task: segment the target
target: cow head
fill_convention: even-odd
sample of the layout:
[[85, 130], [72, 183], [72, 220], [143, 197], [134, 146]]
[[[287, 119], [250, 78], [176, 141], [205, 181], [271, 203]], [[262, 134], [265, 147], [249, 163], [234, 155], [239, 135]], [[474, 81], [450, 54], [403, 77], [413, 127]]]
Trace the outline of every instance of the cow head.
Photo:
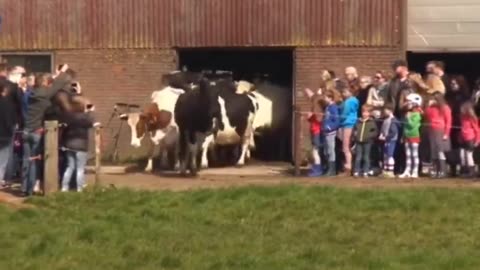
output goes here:
[[141, 142], [147, 133], [148, 131], [152, 135], [157, 131], [165, 128], [171, 124], [172, 118], [172, 113], [164, 110], [159, 110], [157, 104], [151, 102], [140, 114], [140, 112], [124, 114], [120, 116], [120, 120], [126, 120], [131, 130], [131, 145], [137, 148], [141, 146]]

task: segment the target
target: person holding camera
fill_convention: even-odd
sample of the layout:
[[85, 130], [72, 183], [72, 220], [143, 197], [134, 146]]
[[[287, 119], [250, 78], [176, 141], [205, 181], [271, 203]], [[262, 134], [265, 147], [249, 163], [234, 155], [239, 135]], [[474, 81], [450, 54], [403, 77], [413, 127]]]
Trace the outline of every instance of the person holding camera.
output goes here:
[[41, 142], [44, 131], [43, 124], [47, 110], [52, 106], [52, 99], [59, 91], [66, 88], [70, 85], [73, 78], [71, 75], [66, 73], [69, 68], [65, 63], [57, 72], [53, 77], [48, 74], [41, 74], [36, 77], [35, 82], [34, 89], [30, 95], [28, 101], [23, 138], [24, 145], [23, 162], [23, 184], [22, 189], [26, 197], [33, 195], [34, 186], [37, 178], [38, 162], [41, 156]]
[[63, 175], [61, 192], [68, 192], [73, 175], [75, 174], [76, 178], [76, 191], [81, 193], [85, 185], [85, 168], [88, 158], [89, 132], [90, 128], [99, 126], [99, 123], [94, 123], [93, 113], [94, 111], [94, 106], [85, 98], [78, 96], [72, 98], [72, 112], [65, 114], [64, 121], [66, 125], [62, 135], [62, 144], [67, 162], [67, 166]]

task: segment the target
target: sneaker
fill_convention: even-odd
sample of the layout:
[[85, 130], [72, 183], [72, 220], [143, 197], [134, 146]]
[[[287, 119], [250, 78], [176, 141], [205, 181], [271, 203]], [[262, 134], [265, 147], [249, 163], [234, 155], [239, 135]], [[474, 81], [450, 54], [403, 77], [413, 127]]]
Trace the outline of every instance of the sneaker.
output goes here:
[[405, 172], [398, 177], [402, 179], [410, 178], [411, 178], [411, 177], [410, 173], [406, 172]]
[[353, 177], [358, 178], [360, 175], [360, 173], [356, 172], [353, 174]]
[[364, 173], [363, 176], [365, 178], [370, 178], [368, 177], [372, 175], [369, 173]]
[[312, 165], [312, 167], [308, 175], [308, 177], [319, 177], [323, 175], [323, 169], [321, 165]]
[[69, 192], [68, 188], [63, 188], [62, 187], [61, 192], [66, 193], [64, 192]]
[[83, 191], [83, 189], [82, 188], [78, 188], [77, 191], [78, 193], [82, 193]]

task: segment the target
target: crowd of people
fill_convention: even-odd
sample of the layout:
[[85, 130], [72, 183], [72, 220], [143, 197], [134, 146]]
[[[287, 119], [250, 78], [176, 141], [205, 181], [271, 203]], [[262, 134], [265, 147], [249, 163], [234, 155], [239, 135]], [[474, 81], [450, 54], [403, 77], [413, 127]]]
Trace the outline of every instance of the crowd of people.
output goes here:
[[84, 172], [87, 160], [89, 128], [99, 124], [94, 122], [93, 114], [94, 108], [87, 98], [83, 97], [81, 87], [76, 78], [76, 72], [69, 68], [68, 64], [60, 65], [54, 74], [41, 73], [37, 74], [26, 73], [26, 69], [20, 66], [10, 67], [3, 61], [0, 65], [0, 181], [3, 188], [11, 186], [18, 176], [22, 181], [22, 195], [31, 196], [42, 180], [42, 174], [44, 121], [57, 120], [64, 124], [60, 136], [60, 141], [63, 151], [65, 163], [61, 186], [63, 191], [70, 191], [71, 176], [75, 175], [76, 182], [75, 189], [80, 192], [84, 187]]
[[406, 61], [398, 60], [392, 64], [392, 75], [384, 71], [378, 71], [372, 76], [359, 76], [356, 67], [346, 67], [344, 78], [336, 78], [333, 71], [325, 71], [322, 75], [322, 83], [318, 91], [304, 89], [312, 104], [312, 110], [308, 115], [312, 144], [312, 162], [309, 177], [335, 176], [339, 170], [344, 176], [364, 177], [378, 176], [416, 179], [423, 175], [435, 178], [461, 177], [474, 178], [478, 175], [475, 163], [475, 154], [480, 142], [480, 132], [478, 116], [480, 112], [480, 80], [476, 81], [472, 92], [464, 76], [460, 75], [448, 76], [445, 71], [445, 64], [439, 60], [427, 63], [425, 76], [409, 71]]

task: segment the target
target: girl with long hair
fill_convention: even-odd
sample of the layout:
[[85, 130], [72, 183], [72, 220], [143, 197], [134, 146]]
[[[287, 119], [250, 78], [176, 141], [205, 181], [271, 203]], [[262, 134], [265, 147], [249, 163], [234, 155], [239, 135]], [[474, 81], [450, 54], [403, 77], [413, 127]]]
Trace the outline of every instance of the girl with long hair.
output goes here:
[[434, 178], [446, 178], [446, 153], [451, 150], [450, 136], [452, 124], [452, 113], [450, 108], [446, 102], [445, 99], [441, 93], [434, 93], [428, 103], [428, 107], [426, 108], [425, 115], [427, 121], [427, 125], [429, 137], [431, 156], [433, 164], [433, 168], [431, 176]]
[[478, 145], [480, 141], [480, 130], [477, 116], [475, 112], [473, 103], [467, 100], [461, 107], [461, 141], [460, 158], [464, 177], [470, 178], [475, 176], [475, 165], [473, 155], [474, 150]]

